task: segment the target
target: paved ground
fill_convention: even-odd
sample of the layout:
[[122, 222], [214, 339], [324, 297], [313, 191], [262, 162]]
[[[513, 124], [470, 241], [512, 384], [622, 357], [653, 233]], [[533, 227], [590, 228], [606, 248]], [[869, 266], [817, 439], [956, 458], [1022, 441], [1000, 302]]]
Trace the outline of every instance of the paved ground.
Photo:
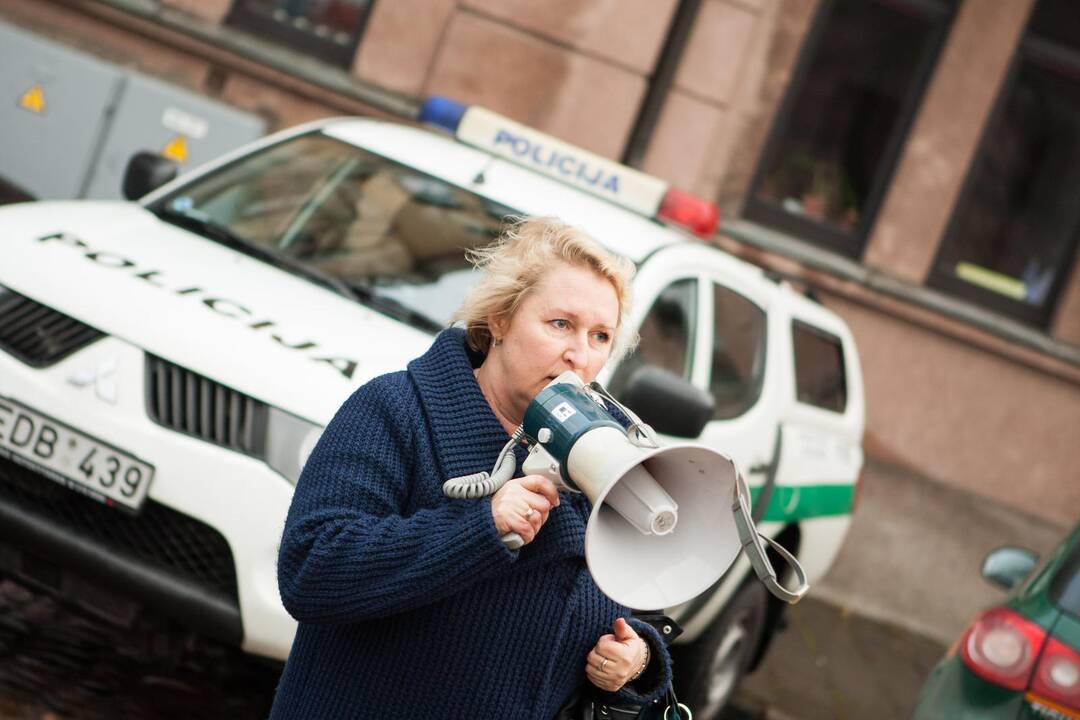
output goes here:
[[[69, 610], [9, 580], [0, 582], [0, 718], [31, 720], [134, 718], [165, 720], [196, 717], [265, 718], [277, 676], [277, 668], [216, 647], [192, 648], [182, 662], [168, 662], [156, 657], [165, 638], [158, 635], [115, 630], [78, 611]], [[792, 609], [786, 628], [778, 635], [764, 664], [743, 683], [733, 707], [723, 720], [810, 720], [872, 718], [883, 720], [907, 718], [916, 691], [943, 648], [936, 643], [898, 628], [867, 620], [809, 598]]]
[[[169, 641], [159, 635], [115, 630], [78, 611], [70, 610], [11, 581], [0, 581], [0, 718], [31, 720], [134, 718], [165, 720], [196, 717], [265, 718], [277, 676], [277, 667], [253, 661], [228, 650], [207, 646], [191, 649], [181, 663], [159, 659], [156, 645]], [[872, 718], [883, 720], [905, 718], [922, 679], [942, 650], [938, 644], [905, 631], [863, 619], [809, 598], [792, 609], [786, 629], [781, 632], [763, 666], [744, 683], [726, 720], [800, 720]]]
[[0, 718], [16, 720], [107, 720], [118, 719], [189, 720], [193, 718], [226, 718], [243, 720], [267, 717], [278, 669], [242, 656], [238, 652], [212, 645], [190, 646], [181, 661], [165, 660], [167, 646], [178, 641], [164, 633], [118, 629], [88, 615], [85, 611], [69, 609], [10, 580], [0, 580]]
[[981, 562], [988, 552], [1003, 545], [1025, 546], [1043, 555], [1054, 547], [1067, 530], [1012, 511], [993, 502], [962, 493], [893, 465], [872, 459], [867, 464], [852, 527], [831, 572], [802, 603], [789, 608], [788, 627], [778, 634], [761, 668], [742, 683], [736, 701], [739, 711], [733, 718], [780, 720], [859, 720], [906, 720], [925, 677], [948, 645], [955, 640], [979, 610], [1000, 600], [1004, 595], [980, 577]]
[[[867, 463], [852, 526], [839, 556], [824, 581], [810, 591], [812, 596], [865, 617], [896, 624], [949, 645], [979, 610], [1001, 599], [1002, 593], [981, 579], [980, 569], [987, 552], [1004, 545], [1024, 546], [1042, 555], [1052, 549], [1068, 530], [1017, 512], [997, 503], [962, 492], [917, 475], [901, 467], [871, 459]], [[1080, 522], [1080, 507], [1071, 510]]]
[[945, 649], [935, 641], [897, 627], [868, 620], [825, 603], [808, 598], [790, 610], [787, 627], [777, 636], [764, 664], [741, 684], [735, 703], [737, 708], [729, 720], [795, 720], [901, 720], [909, 717], [917, 694], [927, 674]]

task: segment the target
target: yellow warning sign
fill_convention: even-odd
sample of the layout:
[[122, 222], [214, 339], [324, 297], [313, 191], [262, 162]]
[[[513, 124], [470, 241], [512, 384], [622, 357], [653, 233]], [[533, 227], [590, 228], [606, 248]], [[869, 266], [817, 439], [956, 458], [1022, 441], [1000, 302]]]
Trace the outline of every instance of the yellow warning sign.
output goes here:
[[46, 105], [44, 92], [41, 84], [35, 84], [19, 98], [19, 106], [34, 113], [39, 114], [44, 113]]
[[162, 156], [181, 164], [185, 163], [188, 157], [187, 141], [183, 135], [177, 135], [168, 143], [162, 151]]

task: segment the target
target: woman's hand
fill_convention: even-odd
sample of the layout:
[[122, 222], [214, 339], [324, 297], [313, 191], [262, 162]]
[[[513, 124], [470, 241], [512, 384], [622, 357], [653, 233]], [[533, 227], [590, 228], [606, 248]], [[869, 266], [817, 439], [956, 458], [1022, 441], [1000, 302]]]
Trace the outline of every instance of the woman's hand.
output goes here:
[[620, 689], [638, 673], [646, 659], [647, 647], [646, 641], [640, 638], [626, 620], [619, 618], [614, 623], [614, 634], [604, 634], [587, 656], [586, 673], [587, 677], [596, 687], [609, 692], [615, 692]]
[[554, 483], [548, 478], [538, 475], [530, 475], [520, 478], [511, 479], [492, 496], [491, 509], [496, 528], [501, 535], [513, 532], [521, 536], [526, 545], [531, 542], [547, 519], [551, 509], [559, 505], [558, 491]]

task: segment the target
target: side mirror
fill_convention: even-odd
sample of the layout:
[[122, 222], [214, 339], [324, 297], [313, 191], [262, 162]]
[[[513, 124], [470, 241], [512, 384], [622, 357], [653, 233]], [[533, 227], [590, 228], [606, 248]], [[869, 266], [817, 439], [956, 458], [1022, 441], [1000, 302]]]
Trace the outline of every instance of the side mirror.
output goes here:
[[1015, 547], [1003, 547], [992, 551], [985, 558], [982, 567], [981, 574], [988, 582], [1006, 590], [1010, 590], [1023, 580], [1035, 566], [1038, 560], [1038, 555], [1029, 550]]
[[676, 374], [653, 365], [642, 365], [630, 373], [619, 399], [636, 413], [659, 433], [688, 438], [696, 438], [713, 415], [715, 402], [713, 397]]
[[175, 162], [154, 153], [144, 151], [136, 154], [129, 160], [122, 183], [122, 192], [124, 197], [129, 200], [135, 200], [158, 188], [175, 178], [179, 171], [179, 165]]

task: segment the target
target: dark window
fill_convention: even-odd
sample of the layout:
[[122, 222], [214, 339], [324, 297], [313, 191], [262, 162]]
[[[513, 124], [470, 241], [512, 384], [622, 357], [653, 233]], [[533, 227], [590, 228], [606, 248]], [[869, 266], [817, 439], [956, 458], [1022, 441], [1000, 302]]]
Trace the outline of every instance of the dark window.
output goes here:
[[688, 380], [692, 374], [696, 322], [697, 282], [692, 279], [683, 279], [673, 283], [660, 293], [639, 328], [640, 342], [636, 349], [620, 363], [609, 384], [609, 390], [617, 396], [622, 392], [627, 380], [635, 369], [646, 364], [660, 367]]
[[227, 23], [319, 58], [329, 63], [345, 67], [350, 66], [374, 0], [235, 0]]
[[756, 173], [744, 213], [748, 218], [854, 256], [860, 255], [871, 221], [893, 171], [900, 146], [939, 51], [952, 13], [952, 2], [945, 0], [825, 0], [803, 47], [799, 63]]
[[741, 415], [754, 405], [761, 393], [765, 364], [766, 315], [762, 309], [744, 297], [718, 284], [714, 289], [714, 331], [709, 388], [715, 399], [714, 419], [728, 419]]
[[1039, 0], [1033, 10], [1028, 31], [1030, 36], [1041, 38], [1062, 47], [1080, 51], [1080, 17], [1075, 0]]
[[1080, 207], [1075, 192], [1080, 183], [1080, 17], [1073, 0], [1040, 0], [1033, 13], [1032, 20], [983, 137], [931, 273], [930, 284], [1040, 327], [1048, 324], [1055, 301], [1074, 256], [1080, 225]]
[[796, 320], [793, 324], [793, 344], [795, 357], [796, 393], [799, 402], [837, 412], [843, 412], [846, 405], [846, 378], [841, 339]]

